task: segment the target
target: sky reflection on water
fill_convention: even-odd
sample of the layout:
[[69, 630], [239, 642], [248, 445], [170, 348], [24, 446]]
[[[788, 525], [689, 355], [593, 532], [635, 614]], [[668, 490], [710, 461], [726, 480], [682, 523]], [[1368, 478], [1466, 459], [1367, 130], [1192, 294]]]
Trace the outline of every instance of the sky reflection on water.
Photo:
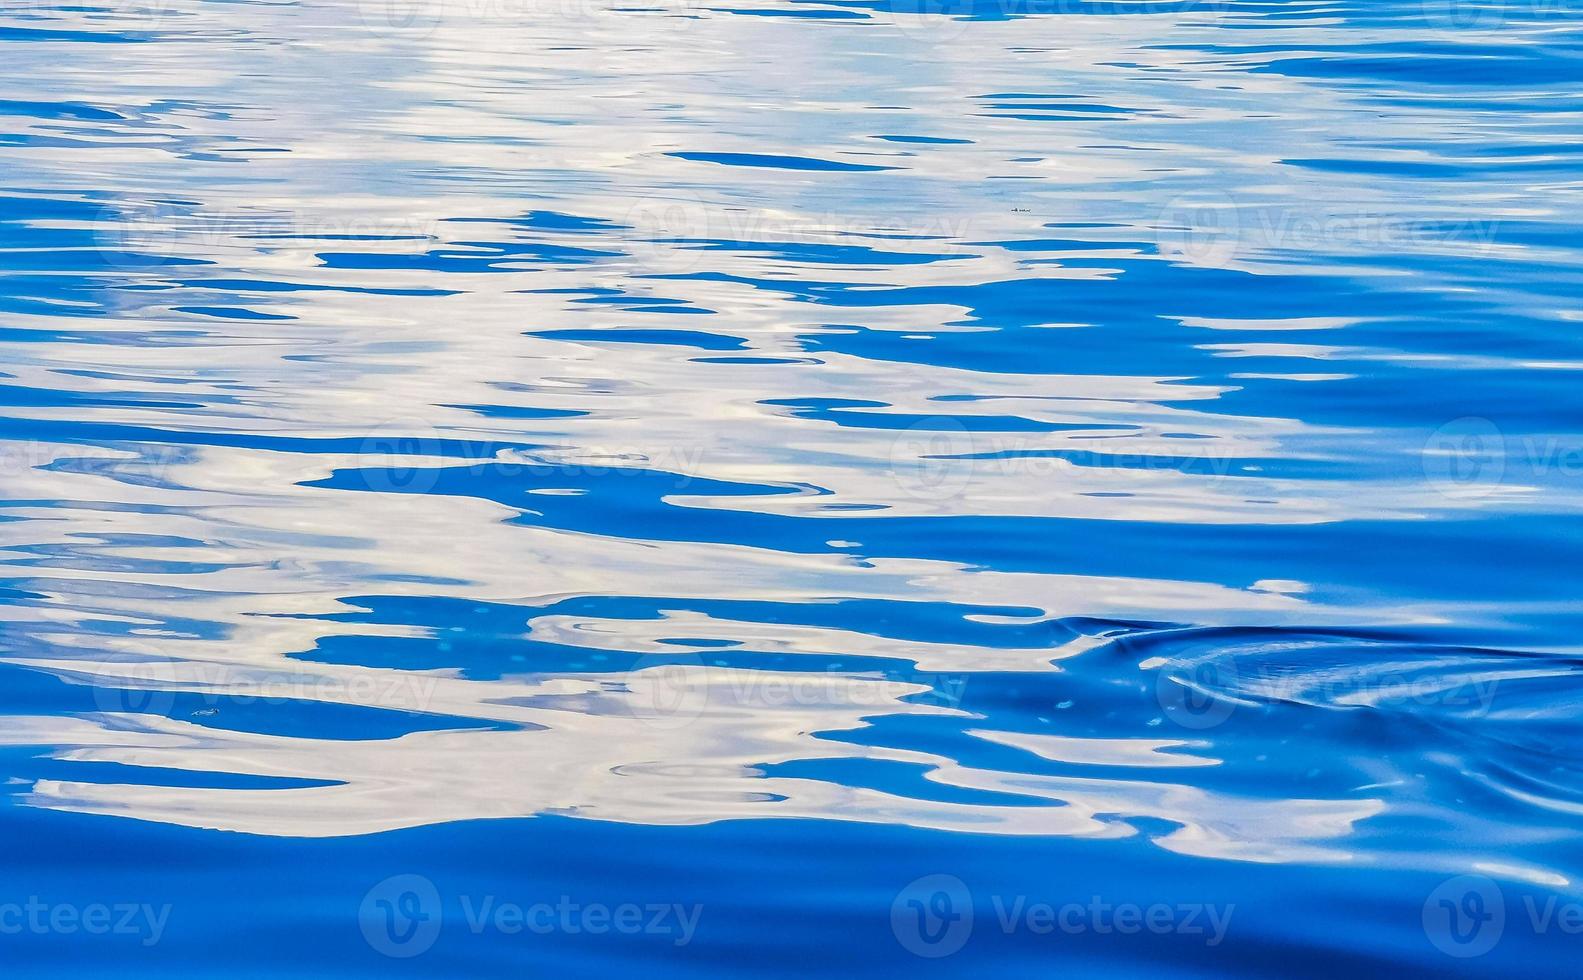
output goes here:
[[[330, 3], [153, 1], [132, 6], [0, 5], [0, 283], [0, 642], [9, 830], [29, 845], [9, 870], [16, 902], [168, 904], [157, 943], [28, 927], [4, 938], [23, 968], [202, 974], [244, 949], [254, 972], [568, 972], [1043, 971], [1239, 974], [1560, 969], [1573, 938], [1532, 910], [1580, 901], [1577, 563], [1583, 556], [1579, 10], [1564, 3], [994, 3], [431, 0]], [[697, 934], [515, 934], [468, 925], [483, 894], [619, 903], [698, 902]], [[1178, 927], [1131, 936], [1011, 925], [992, 910], [1013, 897], [1239, 909], [1220, 943]], [[382, 882], [412, 874], [436, 927], [421, 950], [370, 934]], [[908, 908], [933, 909], [966, 881], [973, 935], [954, 950], [907, 930]]]

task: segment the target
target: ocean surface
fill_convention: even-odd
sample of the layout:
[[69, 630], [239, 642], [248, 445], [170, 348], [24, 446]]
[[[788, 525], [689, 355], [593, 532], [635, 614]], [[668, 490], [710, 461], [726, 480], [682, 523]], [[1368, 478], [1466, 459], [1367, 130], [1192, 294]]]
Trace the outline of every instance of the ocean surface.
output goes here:
[[1353, 977], [1571, 975], [1583, 946], [1583, 15], [1579, 0], [362, 0], [0, 0], [0, 960], [13, 975]]

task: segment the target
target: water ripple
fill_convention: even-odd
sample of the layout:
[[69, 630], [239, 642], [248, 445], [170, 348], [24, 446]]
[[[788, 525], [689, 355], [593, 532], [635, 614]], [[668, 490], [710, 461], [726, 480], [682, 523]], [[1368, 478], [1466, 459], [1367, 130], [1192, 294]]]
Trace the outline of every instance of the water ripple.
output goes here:
[[[88, 970], [212, 970], [217, 949], [251, 949], [258, 973], [287, 972], [309, 943], [350, 974], [394, 965], [357, 910], [383, 879], [410, 872], [443, 891], [444, 935], [417, 963], [451, 973], [520, 969], [521, 936], [461, 925], [477, 896], [703, 899], [697, 940], [552, 931], [532, 955], [579, 975], [635, 963], [674, 974], [981, 967], [1240, 974], [1555, 968], [1571, 961], [1560, 927], [1521, 912], [1581, 898], [1578, 603], [1583, 425], [1579, 117], [1583, 30], [1567, 3], [744, 0], [738, 4], [161, 0], [144, 5], [21, 3], [0, 8], [8, 72], [0, 106], [0, 629], [7, 826], [39, 852], [17, 858], [23, 891], [70, 903], [170, 899], [172, 930], [135, 964], [106, 945], [73, 953]], [[1088, 899], [1239, 908], [1220, 945], [1179, 927], [1130, 937], [1007, 923], [1004, 903]], [[973, 894], [976, 934], [954, 959], [897, 924], [912, 887], [944, 875]], [[1504, 932], [1484, 959], [1431, 922], [1450, 885], [1504, 900]], [[71, 959], [48, 928], [11, 937], [25, 969]], [[233, 867], [223, 889], [193, 869]]]

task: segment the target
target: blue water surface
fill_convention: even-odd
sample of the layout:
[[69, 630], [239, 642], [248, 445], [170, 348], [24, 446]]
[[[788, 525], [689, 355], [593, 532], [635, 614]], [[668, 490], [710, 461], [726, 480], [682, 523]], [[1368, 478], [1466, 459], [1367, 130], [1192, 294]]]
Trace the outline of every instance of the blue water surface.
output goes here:
[[1583, 11], [1571, 0], [273, 0], [11, 0], [0, 7], [0, 824], [0, 961], [20, 976], [1234, 976], [1571, 975], [1583, 934]]

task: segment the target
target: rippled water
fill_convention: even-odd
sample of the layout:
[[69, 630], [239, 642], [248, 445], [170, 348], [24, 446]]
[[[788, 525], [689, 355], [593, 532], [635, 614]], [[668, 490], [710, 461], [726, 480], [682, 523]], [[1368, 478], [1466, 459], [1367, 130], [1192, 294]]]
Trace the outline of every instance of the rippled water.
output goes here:
[[1583, 10], [1572, 1], [1302, 0], [1221, 3], [935, 0], [480, 0], [80, 3], [0, 2], [0, 736], [6, 766], [0, 948], [21, 972], [603, 973], [1237, 975], [1561, 972], [1574, 967], [1583, 917], [1583, 652], [1577, 571], [1583, 564]]

